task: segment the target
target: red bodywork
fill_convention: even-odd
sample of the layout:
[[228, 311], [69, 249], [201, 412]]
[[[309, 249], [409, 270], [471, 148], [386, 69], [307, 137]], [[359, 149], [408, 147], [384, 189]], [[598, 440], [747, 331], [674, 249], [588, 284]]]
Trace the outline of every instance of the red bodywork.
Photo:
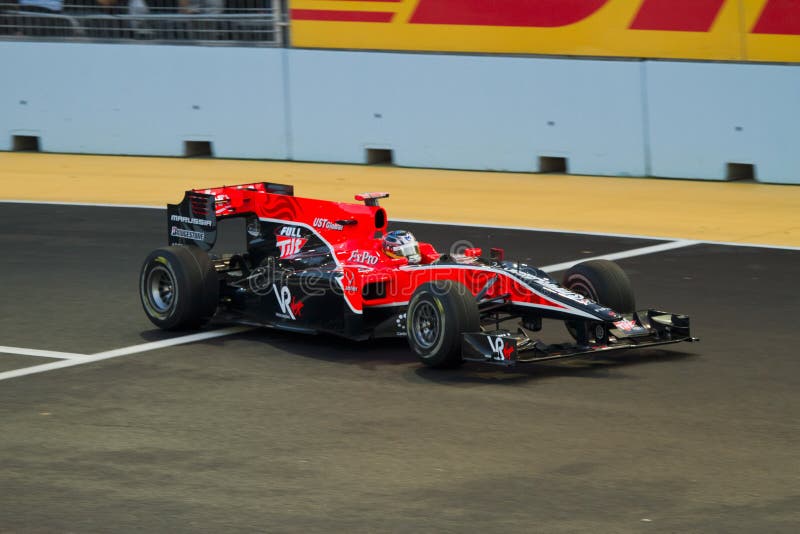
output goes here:
[[[365, 194], [357, 196], [369, 205], [304, 198], [269, 192], [269, 184], [250, 184], [193, 190], [198, 193], [214, 196], [217, 220], [254, 213], [260, 220], [304, 227], [318, 236], [331, 250], [338, 270], [342, 270], [341, 283], [342, 294], [352, 312], [360, 314], [372, 307], [405, 306], [417, 287], [426, 282], [446, 279], [460, 282], [476, 295], [484, 289], [483, 300], [502, 299], [508, 303], [545, 311], [589, 317], [596, 317], [575, 306], [549, 298], [514, 274], [479, 261], [480, 249], [470, 249], [468, 254], [458, 256], [456, 262], [437, 263], [441, 256], [430, 243], [420, 242], [421, 265], [409, 265], [406, 259], [392, 259], [382, 251], [382, 237], [386, 232], [388, 220], [385, 210], [377, 204], [377, 199], [387, 194]], [[287, 235], [278, 237], [282, 260], [302, 255], [305, 240], [287, 231]], [[370, 284], [382, 284], [384, 289], [376, 296], [366, 289]]]
[[[503, 365], [571, 357], [597, 352], [691, 341], [688, 316], [651, 309], [634, 312], [632, 291], [621, 268], [600, 261], [586, 262], [567, 272], [565, 287], [558, 284], [543, 269], [504, 259], [502, 249], [493, 249], [487, 259], [476, 246], [441, 255], [430, 243], [418, 243], [419, 255], [413, 247], [405, 251], [420, 262], [388, 256], [383, 247], [389, 219], [378, 203], [387, 193], [365, 193], [355, 197], [363, 203], [348, 203], [295, 197], [293, 186], [273, 183], [257, 183], [187, 191], [181, 203], [167, 205], [168, 248], [153, 251], [144, 264], [140, 281], [140, 293], [147, 316], [160, 328], [177, 328], [217, 317], [223, 321], [310, 333], [328, 333], [356, 340], [404, 336], [425, 365], [444, 367], [471, 360]], [[219, 219], [242, 218], [247, 249], [230, 254], [208, 254], [217, 241]], [[564, 320], [576, 342], [549, 345], [526, 334], [542, 330], [542, 319]], [[630, 301], [620, 313], [600, 303], [598, 288], [625, 292]], [[519, 320], [516, 333], [500, 327], [511, 320]]]

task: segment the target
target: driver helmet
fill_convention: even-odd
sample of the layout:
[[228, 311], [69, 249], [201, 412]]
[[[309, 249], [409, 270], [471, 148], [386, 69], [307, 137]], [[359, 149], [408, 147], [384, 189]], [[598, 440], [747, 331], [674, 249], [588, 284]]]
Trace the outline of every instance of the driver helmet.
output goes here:
[[387, 233], [383, 239], [383, 250], [390, 258], [407, 258], [409, 264], [415, 264], [420, 263], [421, 257], [419, 245], [415, 237], [410, 232], [403, 230], [396, 230]]

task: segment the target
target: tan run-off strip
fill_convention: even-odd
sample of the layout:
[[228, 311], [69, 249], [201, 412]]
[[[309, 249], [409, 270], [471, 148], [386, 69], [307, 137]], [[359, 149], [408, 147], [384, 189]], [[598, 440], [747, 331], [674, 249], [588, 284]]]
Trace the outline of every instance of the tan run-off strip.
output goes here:
[[185, 189], [267, 180], [294, 185], [296, 195], [352, 202], [354, 192], [389, 191], [392, 197], [383, 202], [391, 218], [640, 235], [784, 246], [800, 246], [800, 187], [746, 183], [460, 171], [451, 171], [373, 166], [234, 160], [95, 156], [0, 153], [0, 199], [158, 205], [179, 201]]

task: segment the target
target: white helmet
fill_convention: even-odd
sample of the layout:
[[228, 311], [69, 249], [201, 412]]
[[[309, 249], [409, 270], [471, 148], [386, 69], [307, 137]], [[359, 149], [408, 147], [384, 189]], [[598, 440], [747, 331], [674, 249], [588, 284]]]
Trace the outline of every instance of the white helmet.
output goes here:
[[396, 230], [387, 233], [383, 239], [383, 248], [385, 253], [392, 258], [407, 258], [409, 264], [416, 264], [421, 262], [421, 256], [418, 242], [410, 232], [402, 230]]

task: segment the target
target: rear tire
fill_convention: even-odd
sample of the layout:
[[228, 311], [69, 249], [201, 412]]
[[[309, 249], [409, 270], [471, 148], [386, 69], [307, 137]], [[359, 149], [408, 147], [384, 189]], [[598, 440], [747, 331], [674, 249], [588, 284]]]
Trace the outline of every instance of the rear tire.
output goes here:
[[158, 249], [149, 254], [142, 267], [140, 274], [139, 286], [140, 298], [146, 315], [155, 326], [166, 330], [195, 329], [206, 323], [215, 313], [219, 298], [219, 284], [217, 274], [207, 253], [197, 247], [179, 245]]
[[441, 280], [420, 285], [415, 291], [409, 303], [407, 315], [407, 334], [410, 347], [425, 365], [435, 368], [451, 368], [459, 366], [462, 362], [461, 351], [461, 333], [480, 331], [480, 319], [477, 303], [474, 296], [463, 284], [448, 280]]

